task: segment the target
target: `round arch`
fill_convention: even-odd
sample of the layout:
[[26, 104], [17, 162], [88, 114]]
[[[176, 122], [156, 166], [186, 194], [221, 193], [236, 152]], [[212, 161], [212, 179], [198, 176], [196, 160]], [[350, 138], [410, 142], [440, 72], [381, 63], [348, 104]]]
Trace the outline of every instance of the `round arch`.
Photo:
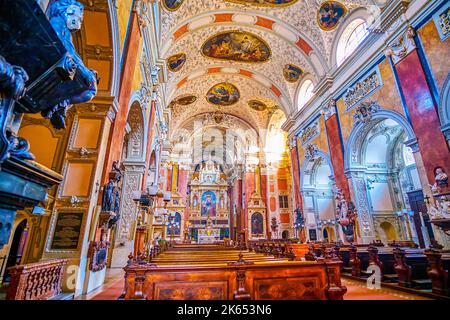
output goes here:
[[362, 141], [369, 130], [375, 125], [383, 120], [390, 119], [398, 123], [405, 131], [407, 138], [406, 144], [410, 146], [415, 146], [417, 143], [417, 139], [412, 127], [404, 116], [395, 111], [385, 109], [381, 109], [371, 115], [371, 121], [366, 123], [360, 122], [354, 126], [345, 145], [344, 156], [344, 171], [347, 172], [352, 169], [352, 167], [359, 165], [362, 160], [358, 154]]
[[300, 191], [302, 191], [304, 186], [305, 182], [304, 180], [306, 175], [306, 171], [313, 169], [317, 164], [317, 159], [321, 158], [326, 162], [330, 169], [331, 173], [331, 174], [334, 178], [334, 172], [330, 156], [326, 153], [320, 150], [318, 150], [315, 157], [311, 159], [307, 160], [304, 161], [300, 170]]
[[340, 41], [344, 32], [350, 24], [356, 20], [360, 19], [365, 21], [370, 26], [374, 21], [373, 15], [371, 13], [368, 9], [361, 7], [351, 12], [351, 14], [346, 17], [340, 24], [340, 25], [337, 29], [336, 33], [333, 40], [331, 54], [329, 58], [330, 64], [332, 67], [337, 65], [337, 53]]

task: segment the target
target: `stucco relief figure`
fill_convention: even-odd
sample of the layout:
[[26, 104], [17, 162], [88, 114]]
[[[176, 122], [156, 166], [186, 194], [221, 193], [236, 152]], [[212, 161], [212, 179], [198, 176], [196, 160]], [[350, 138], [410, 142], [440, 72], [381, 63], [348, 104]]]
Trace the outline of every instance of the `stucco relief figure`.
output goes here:
[[442, 167], [439, 166], [434, 169], [435, 178], [435, 182], [433, 186], [432, 184], [431, 187], [433, 193], [437, 193], [439, 192], [439, 188], [447, 188], [448, 186], [448, 176], [445, 171]]
[[[71, 65], [69, 69], [73, 69], [75, 77], [80, 77], [88, 89], [81, 92], [75, 92], [70, 98], [66, 99], [54, 106], [42, 112], [42, 115], [50, 120], [53, 126], [58, 129], [65, 128], [65, 118], [67, 109], [74, 104], [84, 103], [93, 99], [97, 92], [98, 77], [96, 71], [87, 68], [84, 64], [81, 58], [76, 51], [73, 42], [71, 33], [80, 30], [82, 25], [84, 10], [83, 4], [75, 0], [57, 0], [50, 5], [48, 9], [48, 18], [50, 23], [66, 49], [70, 55], [71, 59], [67, 59], [66, 63]], [[62, 86], [61, 92], [69, 92], [73, 91], [72, 84], [69, 80], [67, 84]]]

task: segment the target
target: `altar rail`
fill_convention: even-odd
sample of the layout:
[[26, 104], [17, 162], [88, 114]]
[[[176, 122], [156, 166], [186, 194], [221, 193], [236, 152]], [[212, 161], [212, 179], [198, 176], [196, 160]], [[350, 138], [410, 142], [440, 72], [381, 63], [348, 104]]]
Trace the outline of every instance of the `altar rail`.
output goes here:
[[57, 259], [59, 260], [54, 260], [15, 266], [8, 269], [11, 276], [11, 281], [8, 288], [6, 300], [47, 300], [53, 298], [61, 293], [61, 285], [64, 269], [68, 259]]
[[266, 300], [274, 299], [313, 300], [341, 300], [347, 289], [341, 284], [340, 271], [340, 261], [327, 261], [323, 259], [315, 262], [283, 262], [248, 264], [243, 261], [229, 264], [217, 265], [182, 265], [178, 266], [156, 265], [145, 263], [134, 263], [125, 267], [125, 300], [139, 299], [156, 300]]

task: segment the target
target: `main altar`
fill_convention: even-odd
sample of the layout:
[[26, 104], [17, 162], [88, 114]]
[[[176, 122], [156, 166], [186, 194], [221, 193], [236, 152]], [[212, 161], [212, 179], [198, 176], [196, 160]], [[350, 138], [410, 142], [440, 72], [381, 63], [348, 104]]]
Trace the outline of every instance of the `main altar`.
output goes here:
[[229, 237], [229, 206], [228, 185], [225, 174], [219, 165], [210, 159], [197, 165], [194, 171], [189, 185], [190, 193], [189, 221], [191, 229], [190, 233], [191, 239], [199, 243], [211, 243]]

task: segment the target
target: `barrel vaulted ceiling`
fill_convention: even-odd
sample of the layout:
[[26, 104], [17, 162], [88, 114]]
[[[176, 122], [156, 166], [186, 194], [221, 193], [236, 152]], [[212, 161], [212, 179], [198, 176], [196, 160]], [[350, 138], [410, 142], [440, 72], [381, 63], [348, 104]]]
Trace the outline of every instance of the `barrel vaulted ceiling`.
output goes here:
[[[287, 115], [296, 111], [296, 93], [303, 77], [309, 77], [316, 83], [330, 68], [333, 43], [338, 28], [326, 31], [319, 27], [317, 16], [319, 8], [327, 1], [317, 0], [210, 0], [161, 0], [162, 5], [161, 16], [161, 56], [166, 59], [177, 54], [186, 54], [186, 60], [180, 69], [175, 72], [169, 71], [167, 88], [169, 101], [185, 95], [193, 95], [197, 97], [196, 102], [186, 105], [172, 104], [172, 128], [176, 129], [184, 123], [186, 119], [208, 112], [220, 111], [243, 119], [258, 131], [266, 129], [275, 108], [279, 107]], [[230, 60], [215, 59], [203, 54], [202, 47], [205, 42], [217, 35], [229, 31], [237, 31], [254, 35], [270, 48], [270, 57], [265, 62], [246, 62]], [[230, 106], [218, 106], [207, 102], [206, 95], [211, 86], [221, 82], [231, 83], [238, 88], [240, 95], [238, 102]], [[354, 10], [374, 4], [373, 0], [339, 1], [348, 10], [338, 24], [345, 20]], [[300, 68], [303, 72], [297, 81], [288, 82], [283, 74], [283, 70], [288, 63]], [[256, 111], [249, 107], [247, 102], [252, 99], [260, 100], [269, 107], [264, 111]]]

